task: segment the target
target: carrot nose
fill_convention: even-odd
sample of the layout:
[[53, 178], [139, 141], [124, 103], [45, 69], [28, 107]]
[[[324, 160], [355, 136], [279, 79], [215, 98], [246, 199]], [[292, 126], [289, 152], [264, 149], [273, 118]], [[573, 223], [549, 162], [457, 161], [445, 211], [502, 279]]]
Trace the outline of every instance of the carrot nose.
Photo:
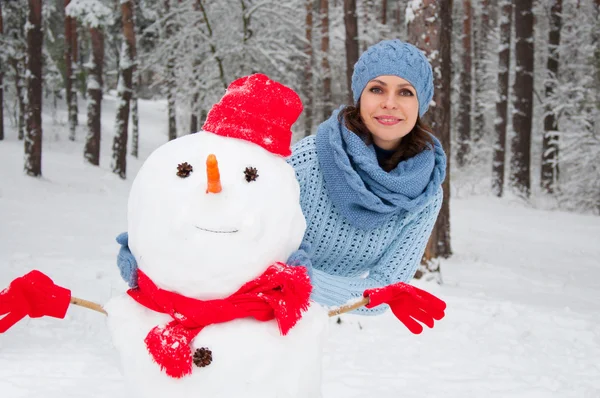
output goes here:
[[220, 180], [220, 175], [217, 160], [215, 154], [210, 154], [207, 158], [206, 164], [207, 176], [207, 186], [206, 193], [217, 193], [221, 192], [222, 188]]

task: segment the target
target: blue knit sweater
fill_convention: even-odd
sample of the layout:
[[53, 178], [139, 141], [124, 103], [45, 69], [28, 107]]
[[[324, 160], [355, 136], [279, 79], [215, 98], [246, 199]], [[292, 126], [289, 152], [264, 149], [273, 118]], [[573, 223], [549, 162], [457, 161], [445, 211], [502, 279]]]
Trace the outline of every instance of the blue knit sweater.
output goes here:
[[[442, 203], [441, 183], [445, 175], [446, 159], [439, 142], [435, 139], [435, 148], [422, 155], [431, 158], [431, 167], [423, 181], [419, 182], [420, 192], [405, 188], [414, 178], [415, 173], [422, 173], [429, 161], [418, 163], [412, 158], [400, 163], [396, 169], [388, 174], [378, 166], [374, 148], [354, 141], [356, 153], [348, 155], [348, 142], [340, 144], [346, 151], [339, 151], [338, 155], [343, 157], [345, 153], [348, 159], [332, 159], [323, 155], [331, 156], [331, 145], [336, 146], [335, 139], [328, 139], [346, 129], [337, 122], [337, 111], [329, 120], [320, 126], [317, 136], [309, 136], [294, 145], [292, 155], [288, 161], [295, 170], [301, 191], [300, 201], [308, 225], [303, 242], [312, 263], [313, 300], [325, 305], [337, 306], [362, 296], [365, 289], [411, 280], [416, 272]], [[383, 181], [389, 189], [383, 194], [394, 197], [392, 190], [398, 190], [399, 201], [380, 200], [388, 214], [373, 213], [377, 221], [367, 225], [369, 203], [378, 203], [376, 190], [372, 184], [348, 184], [343, 181], [362, 181], [370, 179]], [[386, 306], [380, 306], [370, 310], [365, 308], [357, 311], [363, 314], [377, 314], [385, 311]], [[361, 202], [350, 194], [366, 196]], [[344, 139], [359, 139], [354, 133]], [[339, 167], [341, 163], [352, 167]], [[358, 202], [348, 206], [353, 200]], [[370, 177], [360, 176], [368, 173]], [[396, 181], [387, 181], [388, 177]]]

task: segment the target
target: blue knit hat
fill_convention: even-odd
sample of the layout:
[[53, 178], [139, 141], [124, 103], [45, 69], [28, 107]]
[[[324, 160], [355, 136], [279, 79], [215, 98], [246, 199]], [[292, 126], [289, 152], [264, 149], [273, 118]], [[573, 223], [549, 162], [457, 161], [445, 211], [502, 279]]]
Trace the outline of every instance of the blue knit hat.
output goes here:
[[400, 77], [408, 81], [416, 90], [419, 107], [419, 116], [423, 115], [427, 110], [432, 99], [434, 90], [432, 69], [430, 64], [423, 52], [413, 45], [395, 39], [382, 41], [368, 48], [360, 57], [354, 66], [352, 78], [352, 87], [354, 103], [358, 101], [368, 82], [376, 77], [384, 75], [392, 75]]

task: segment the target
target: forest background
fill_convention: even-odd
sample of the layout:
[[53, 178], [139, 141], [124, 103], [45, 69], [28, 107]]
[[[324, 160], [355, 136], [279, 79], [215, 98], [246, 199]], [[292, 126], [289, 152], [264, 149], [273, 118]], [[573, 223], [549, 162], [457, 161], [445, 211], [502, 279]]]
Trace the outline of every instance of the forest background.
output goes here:
[[[91, 167], [100, 165], [101, 139], [112, 139], [110, 169], [124, 179], [134, 177], [127, 174], [127, 158], [137, 157], [145, 133], [139, 129], [138, 101], [142, 99], [165, 100], [165, 141], [200, 130], [209, 108], [222, 96], [228, 84], [240, 76], [260, 72], [293, 88], [301, 95], [305, 110], [294, 127], [295, 141], [316, 132], [316, 128], [338, 105], [349, 103], [352, 68], [360, 53], [378, 40], [396, 38], [412, 42], [424, 51], [433, 65], [436, 91], [426, 119], [449, 155], [449, 176], [445, 182], [445, 201], [424, 258], [422, 272], [439, 270], [439, 259], [452, 256], [449, 200], [454, 195], [491, 195], [522, 201], [531, 207], [600, 214], [600, 0], [479, 0], [446, 1], [422, 0], [400, 1], [376, 0], [161, 0], [4, 0], [0, 2], [0, 141], [14, 138], [24, 142], [24, 179], [43, 175], [42, 152], [48, 137], [43, 137], [42, 116], [62, 106], [69, 108], [63, 135], [51, 138], [80, 142], [82, 157]], [[119, 97], [111, 136], [103, 136], [102, 97], [109, 92]]]

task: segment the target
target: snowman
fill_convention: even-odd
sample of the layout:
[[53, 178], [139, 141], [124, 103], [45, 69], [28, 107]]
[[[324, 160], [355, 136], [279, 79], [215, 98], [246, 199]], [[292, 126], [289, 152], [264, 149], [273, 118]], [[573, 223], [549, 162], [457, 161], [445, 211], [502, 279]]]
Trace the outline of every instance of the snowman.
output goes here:
[[138, 263], [139, 287], [105, 305], [113, 341], [120, 355], [125, 376], [141, 398], [194, 395], [202, 397], [320, 397], [321, 350], [328, 320], [326, 310], [308, 300], [310, 293], [310, 281], [303, 267], [291, 267], [283, 263], [300, 246], [306, 226], [299, 203], [299, 188], [293, 169], [283, 159], [290, 154], [291, 127], [302, 110], [301, 101], [294, 91], [257, 73], [233, 82], [220, 102], [211, 109], [202, 131], [176, 139], [158, 148], [145, 162], [132, 185], [128, 205], [129, 245]]

